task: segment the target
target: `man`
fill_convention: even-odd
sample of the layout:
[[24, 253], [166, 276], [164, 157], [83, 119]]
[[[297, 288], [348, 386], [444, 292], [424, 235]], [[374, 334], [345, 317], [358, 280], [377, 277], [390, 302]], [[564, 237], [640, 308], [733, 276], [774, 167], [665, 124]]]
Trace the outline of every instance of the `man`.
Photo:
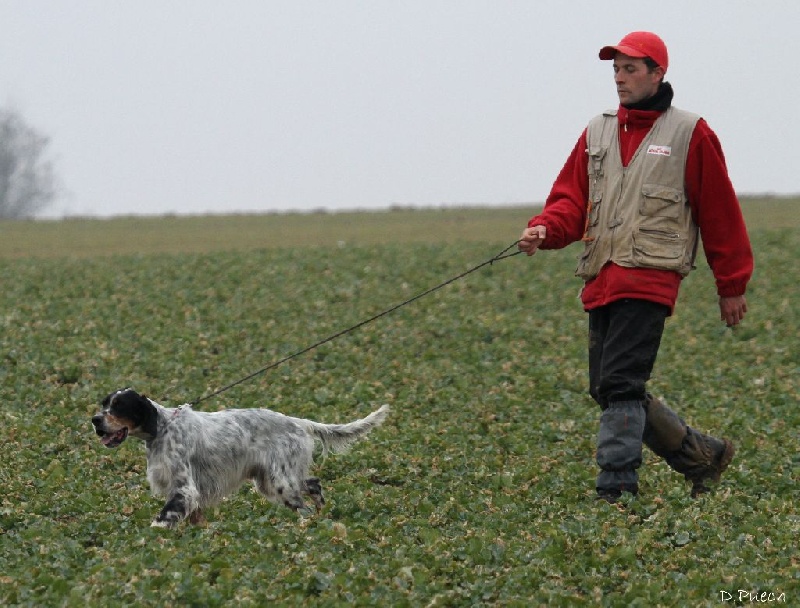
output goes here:
[[663, 40], [651, 32], [632, 32], [615, 45], [601, 48], [600, 60], [613, 60], [614, 77], [620, 106], [593, 119], [582, 134], [556, 180], [542, 212], [531, 219], [519, 242], [519, 249], [531, 256], [539, 249], [558, 249], [581, 239], [586, 244], [575, 273], [586, 281], [580, 297], [589, 315], [589, 392], [601, 407], [596, 459], [600, 469], [596, 484], [597, 497], [613, 503], [625, 492], [637, 495], [643, 442], [692, 484], [693, 498], [709, 490], [709, 482], [716, 482], [732, 460], [735, 448], [730, 441], [709, 436], [690, 427], [661, 401], [646, 392], [645, 386], [654, 365], [666, 318], [672, 314], [682, 278], [692, 269], [700, 234], [706, 259], [715, 277], [722, 320], [731, 328], [741, 322], [747, 310], [745, 291], [753, 269], [753, 255], [742, 216], [717, 137], [701, 117], [672, 107], [673, 87], [663, 79], [668, 67], [668, 52]]

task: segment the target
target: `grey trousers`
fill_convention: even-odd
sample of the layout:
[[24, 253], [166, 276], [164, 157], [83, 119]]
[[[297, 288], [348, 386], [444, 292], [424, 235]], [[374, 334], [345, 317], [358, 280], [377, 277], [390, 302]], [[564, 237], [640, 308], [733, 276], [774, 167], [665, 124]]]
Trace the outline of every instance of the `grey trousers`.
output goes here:
[[622, 300], [590, 312], [589, 322], [590, 392], [601, 407], [596, 459], [599, 469], [596, 486], [598, 493], [607, 496], [615, 496], [625, 491], [636, 494], [638, 490], [638, 470], [642, 461], [642, 444], [646, 445], [672, 468], [692, 483], [692, 497], [707, 491], [707, 481], [716, 482], [729, 463], [734, 453], [732, 442], [702, 433], [687, 425], [684, 420], [662, 402], [646, 392], [645, 384], [649, 380], [656, 357], [668, 311], [664, 306], [640, 300]]
[[589, 312], [589, 367], [590, 393], [602, 408], [597, 443], [596, 461], [600, 469], [596, 485], [598, 493], [614, 495], [626, 491], [634, 494], [638, 492], [638, 470], [642, 461], [642, 449], [646, 420], [646, 383], [649, 379], [654, 365], [669, 310], [666, 306], [642, 300], [624, 299]]

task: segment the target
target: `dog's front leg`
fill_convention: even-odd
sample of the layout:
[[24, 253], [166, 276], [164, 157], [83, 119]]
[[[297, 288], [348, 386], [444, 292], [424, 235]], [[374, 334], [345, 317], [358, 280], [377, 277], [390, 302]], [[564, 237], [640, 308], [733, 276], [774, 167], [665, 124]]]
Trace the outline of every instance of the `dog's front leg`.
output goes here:
[[179, 492], [177, 492], [171, 496], [151, 525], [153, 527], [174, 528], [181, 520], [185, 519], [190, 511], [187, 509], [185, 496]]
[[191, 480], [190, 471], [183, 471], [173, 477], [173, 487], [169, 493], [167, 502], [152, 523], [152, 527], [174, 528], [181, 521], [199, 509], [198, 493]]

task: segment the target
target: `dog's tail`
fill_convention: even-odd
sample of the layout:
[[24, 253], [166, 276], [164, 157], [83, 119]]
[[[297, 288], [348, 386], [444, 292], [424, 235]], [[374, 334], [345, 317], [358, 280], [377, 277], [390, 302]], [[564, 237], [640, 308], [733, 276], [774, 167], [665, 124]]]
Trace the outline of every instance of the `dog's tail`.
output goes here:
[[322, 442], [323, 458], [330, 452], [340, 452], [384, 422], [390, 410], [389, 405], [382, 405], [381, 407], [364, 418], [347, 424], [325, 424], [305, 419], [299, 419], [310, 434]]

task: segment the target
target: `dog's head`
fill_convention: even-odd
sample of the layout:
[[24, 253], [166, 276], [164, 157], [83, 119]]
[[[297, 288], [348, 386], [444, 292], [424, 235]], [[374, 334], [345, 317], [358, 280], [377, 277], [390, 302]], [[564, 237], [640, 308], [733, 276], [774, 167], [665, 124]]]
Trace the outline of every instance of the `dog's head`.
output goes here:
[[92, 417], [92, 423], [97, 434], [105, 446], [109, 448], [118, 447], [129, 435], [135, 437], [149, 441], [157, 436], [157, 409], [146, 396], [139, 394], [129, 388], [111, 393], [102, 400], [102, 411]]

